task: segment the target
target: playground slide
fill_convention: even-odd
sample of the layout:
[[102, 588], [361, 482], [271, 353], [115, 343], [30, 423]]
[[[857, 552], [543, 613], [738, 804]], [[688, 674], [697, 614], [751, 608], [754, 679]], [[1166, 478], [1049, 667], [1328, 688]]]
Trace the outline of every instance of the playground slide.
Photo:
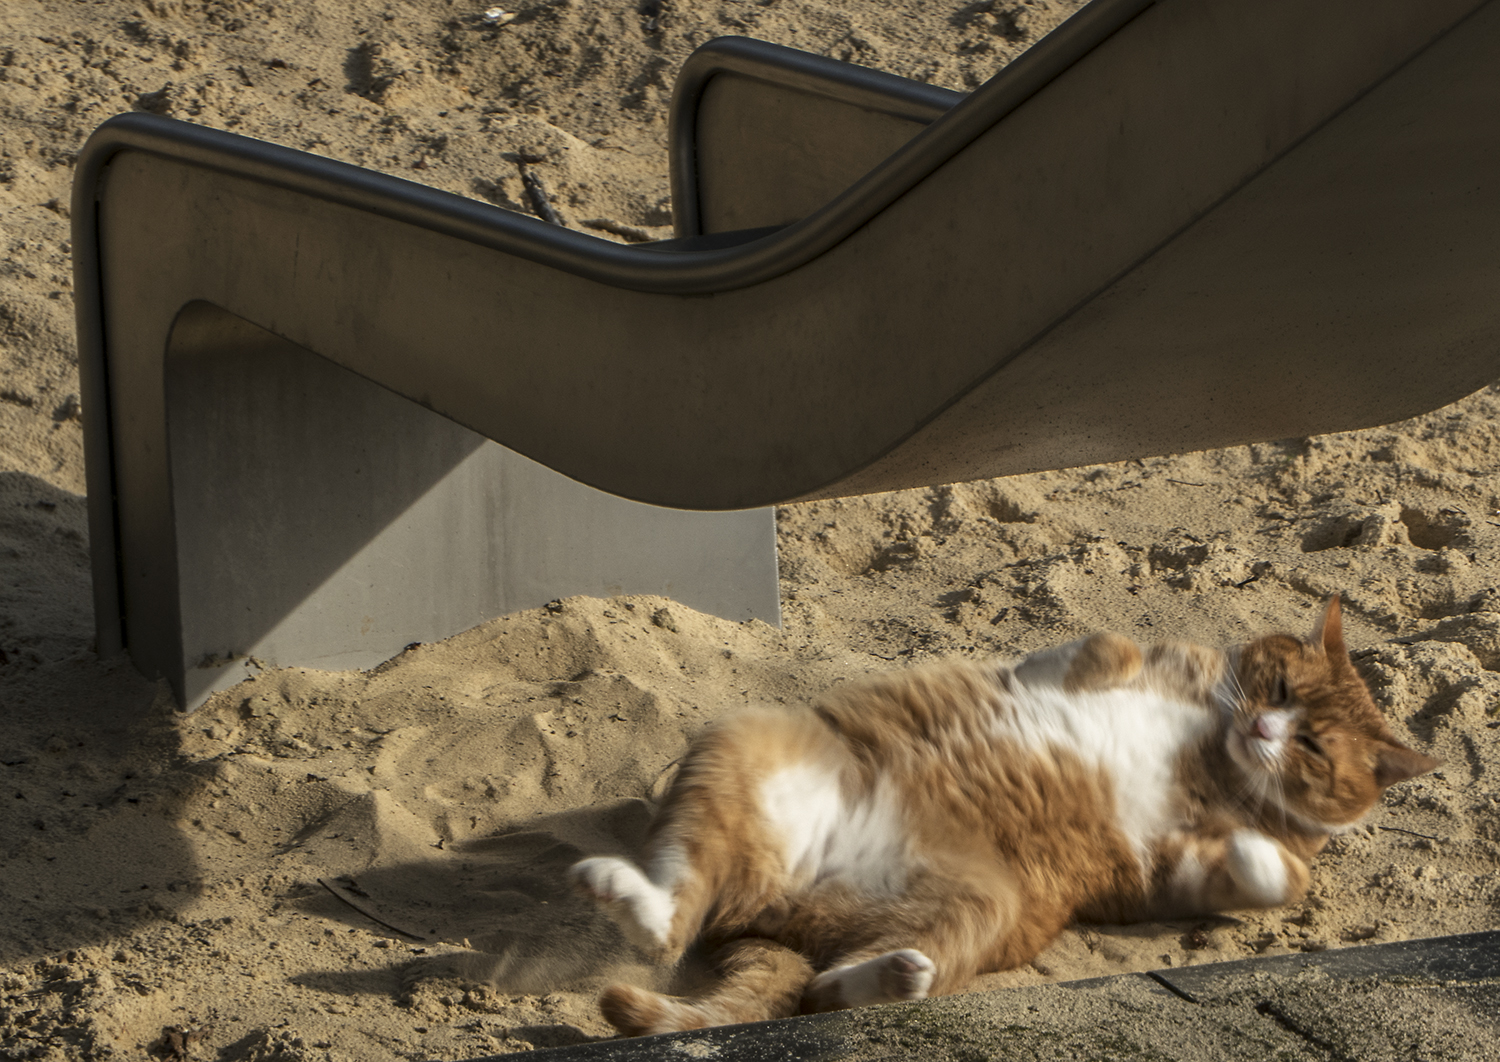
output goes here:
[[772, 505], [1385, 423], [1443, 405], [1500, 374], [1500, 1], [1097, 0], [968, 97], [758, 42], [714, 41], [688, 61], [674, 103], [671, 157], [678, 239], [628, 247], [316, 156], [144, 114], [105, 122], [81, 154], [75, 190], [75, 252], [99, 645], [167, 678], [189, 705], [262, 663], [366, 666], [400, 649], [566, 593], [658, 592], [723, 615], [777, 620]]

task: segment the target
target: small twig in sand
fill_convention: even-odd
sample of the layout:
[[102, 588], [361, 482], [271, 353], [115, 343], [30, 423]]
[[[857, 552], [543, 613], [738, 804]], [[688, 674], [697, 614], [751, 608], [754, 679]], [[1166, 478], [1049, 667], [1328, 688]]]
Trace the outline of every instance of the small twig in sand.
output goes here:
[[535, 212], [541, 219], [558, 226], [565, 227], [563, 222], [553, 207], [545, 187], [540, 178], [529, 167], [525, 161], [519, 161], [518, 166], [523, 184]]
[[374, 922], [401, 935], [426, 943], [429, 939], [427, 935], [414, 932], [395, 925], [378, 917], [352, 898], [346, 890], [336, 886], [323, 878], [317, 878], [318, 883], [336, 898], [352, 909]]
[[1208, 485], [1205, 483], [1186, 481], [1168, 477], [1166, 482], [1193, 487], [1204, 487]]
[[1397, 827], [1381, 825], [1376, 828], [1384, 831], [1397, 832], [1420, 838], [1436, 841], [1441, 841], [1439, 837]]

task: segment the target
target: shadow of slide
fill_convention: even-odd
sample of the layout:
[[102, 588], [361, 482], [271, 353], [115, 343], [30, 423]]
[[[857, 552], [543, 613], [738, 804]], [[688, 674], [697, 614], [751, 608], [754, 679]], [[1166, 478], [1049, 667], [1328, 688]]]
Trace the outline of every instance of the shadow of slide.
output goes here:
[[183, 833], [184, 814], [205, 787], [206, 779], [180, 756], [173, 728], [161, 725], [173, 706], [165, 690], [144, 681], [122, 658], [106, 664], [83, 652], [66, 659], [0, 669], [0, 702], [7, 718], [7, 745], [0, 753], [6, 798], [0, 803], [0, 902], [6, 913], [0, 928], [0, 962], [13, 963], [123, 941], [145, 926], [171, 920], [192, 909], [203, 888], [203, 873], [191, 839]]
[[123, 657], [101, 662], [89, 649], [93, 634], [85, 500], [24, 472], [0, 472], [0, 714], [5, 728], [0, 752], [0, 894], [0, 963], [15, 963], [114, 943], [190, 909], [202, 888], [203, 873], [192, 842], [182, 829], [183, 811], [203, 789], [206, 779], [182, 757], [165, 690], [143, 679]]

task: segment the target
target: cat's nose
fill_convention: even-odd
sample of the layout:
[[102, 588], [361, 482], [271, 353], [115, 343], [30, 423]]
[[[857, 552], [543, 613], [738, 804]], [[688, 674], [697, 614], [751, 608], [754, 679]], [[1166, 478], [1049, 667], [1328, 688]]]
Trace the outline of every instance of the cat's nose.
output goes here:
[[1283, 713], [1275, 711], [1266, 711], [1257, 716], [1251, 728], [1253, 735], [1269, 742], [1275, 742], [1285, 739], [1289, 732], [1291, 727], [1290, 719]]
[[1274, 741], [1278, 736], [1278, 729], [1267, 715], [1261, 715], [1256, 718], [1252, 730], [1255, 736], [1267, 741]]

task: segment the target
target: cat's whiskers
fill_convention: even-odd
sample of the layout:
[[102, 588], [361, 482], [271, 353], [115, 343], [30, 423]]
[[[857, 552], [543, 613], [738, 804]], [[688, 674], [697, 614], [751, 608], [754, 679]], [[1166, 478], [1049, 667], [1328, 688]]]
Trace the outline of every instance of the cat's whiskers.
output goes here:
[[1289, 815], [1283, 781], [1278, 766], [1279, 757], [1261, 742], [1250, 746], [1254, 762], [1242, 768], [1243, 780], [1235, 795], [1236, 801], [1256, 818], [1260, 818], [1268, 804], [1272, 807], [1283, 831], [1288, 831], [1290, 821], [1303, 825], [1301, 816]]
[[1226, 668], [1220, 681], [1214, 688], [1214, 693], [1222, 710], [1232, 719], [1240, 713], [1247, 699], [1244, 689], [1232, 665]]
[[1244, 781], [1237, 794], [1237, 799], [1240, 805], [1249, 809], [1257, 818], [1265, 804], [1267, 787], [1267, 781], [1259, 772], [1247, 771], [1244, 774]]
[[[1230, 761], [1238, 767], [1241, 778], [1233, 797], [1238, 806], [1250, 809], [1253, 814], [1258, 814], [1265, 800], [1265, 783], [1254, 763], [1241, 762], [1241, 757], [1231, 748], [1227, 748]], [[1225, 691], [1222, 685], [1216, 691], [1222, 704], [1228, 710], [1230, 718], [1227, 730], [1227, 741], [1231, 743], [1240, 740], [1245, 728], [1241, 725], [1247, 714], [1245, 693], [1234, 670], [1232, 666], [1225, 671], [1225, 679], [1233, 690]]]
[[1268, 774], [1268, 789], [1273, 791], [1272, 803], [1277, 813], [1283, 834], [1287, 832], [1288, 828], [1285, 794], [1280, 774], [1272, 772]]
[[1239, 762], [1238, 758], [1231, 754], [1230, 761], [1237, 769], [1240, 777], [1232, 797], [1239, 807], [1250, 807], [1262, 798], [1263, 783], [1258, 774], [1251, 766]]
[[[1285, 794], [1279, 770], [1279, 754], [1264, 740], [1250, 738], [1244, 746], [1249, 762], [1241, 764], [1242, 780], [1234, 797], [1239, 806], [1246, 808], [1256, 819], [1262, 815], [1268, 803], [1273, 807], [1283, 829], [1287, 827]], [[1243, 734], [1251, 728], [1239, 726], [1248, 716], [1243, 699], [1238, 706], [1232, 728], [1236, 734]]]

